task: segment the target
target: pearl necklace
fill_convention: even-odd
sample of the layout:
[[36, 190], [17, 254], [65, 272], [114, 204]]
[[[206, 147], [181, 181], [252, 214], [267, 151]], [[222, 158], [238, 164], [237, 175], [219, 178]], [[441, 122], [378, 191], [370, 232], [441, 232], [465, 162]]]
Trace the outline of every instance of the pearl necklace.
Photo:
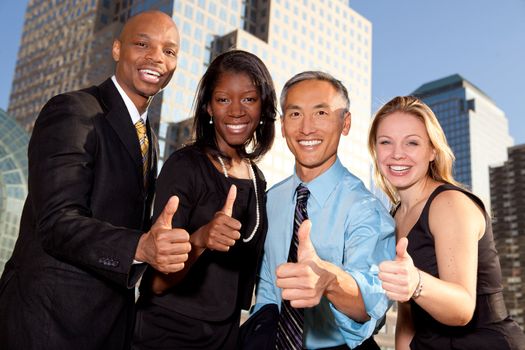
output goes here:
[[[258, 193], [255, 174], [252, 166], [249, 161], [250, 160], [246, 160], [246, 162], [254, 188], [256, 203], [256, 221], [255, 226], [253, 230], [250, 235], [246, 238], [243, 238], [243, 242], [247, 243], [251, 241], [255, 234], [259, 226], [260, 220], [260, 214], [258, 197]], [[225, 177], [228, 178], [228, 173], [225, 165], [221, 157], [217, 156], [222, 168]]]

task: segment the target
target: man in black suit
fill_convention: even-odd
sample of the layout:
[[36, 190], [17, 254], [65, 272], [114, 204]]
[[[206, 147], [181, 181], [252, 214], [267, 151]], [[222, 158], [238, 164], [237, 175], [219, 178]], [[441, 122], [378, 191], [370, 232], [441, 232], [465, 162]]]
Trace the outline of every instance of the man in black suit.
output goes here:
[[177, 209], [178, 198], [171, 198], [159, 219], [150, 227], [150, 211], [156, 175], [156, 139], [147, 120], [147, 108], [152, 97], [168, 83], [176, 68], [179, 45], [178, 31], [170, 16], [153, 10], [132, 17], [125, 25], [112, 50], [116, 65], [115, 75], [98, 86], [55, 96], [44, 106], [35, 124], [29, 147], [29, 194], [24, 207], [19, 236], [12, 256], [6, 265], [0, 284], [0, 348], [5, 349], [65, 349], [69, 350], [92, 349], [125, 349], [129, 347], [134, 315], [134, 287], [148, 264], [165, 273], [181, 271], [191, 249], [187, 231], [171, 228], [171, 218]]

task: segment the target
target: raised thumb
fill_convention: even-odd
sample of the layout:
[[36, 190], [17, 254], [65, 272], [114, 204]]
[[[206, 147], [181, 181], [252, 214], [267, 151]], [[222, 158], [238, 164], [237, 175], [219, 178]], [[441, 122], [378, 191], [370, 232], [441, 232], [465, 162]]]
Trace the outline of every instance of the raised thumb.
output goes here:
[[179, 202], [179, 198], [176, 196], [171, 196], [160, 215], [157, 219], [155, 223], [155, 225], [160, 225], [167, 228], [171, 229], [172, 227], [172, 223], [173, 217], [176, 212], [178, 208]]
[[299, 261], [304, 253], [314, 249], [310, 237], [311, 225], [311, 221], [307, 219], [302, 222], [298, 229], [297, 235], [298, 237], [298, 259]]
[[233, 208], [237, 193], [237, 189], [235, 185], [231, 185], [230, 189], [227, 196], [225, 203], [222, 210], [227, 216], [231, 217], [233, 212]]
[[396, 246], [396, 259], [402, 259], [409, 258], [410, 256], [407, 251], [408, 243], [408, 239], [405, 237], [401, 237], [403, 238], [400, 238]]

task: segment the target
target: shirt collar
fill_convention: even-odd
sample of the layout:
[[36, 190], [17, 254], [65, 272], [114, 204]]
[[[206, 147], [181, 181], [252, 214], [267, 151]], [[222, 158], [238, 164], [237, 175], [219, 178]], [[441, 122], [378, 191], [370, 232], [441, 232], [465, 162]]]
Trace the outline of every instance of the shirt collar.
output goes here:
[[334, 189], [339, 183], [343, 177], [345, 169], [337, 156], [336, 160], [332, 166], [320, 175], [307, 183], [302, 182], [295, 171], [293, 177], [293, 186], [292, 199], [295, 203], [295, 190], [300, 183], [303, 183], [310, 190], [310, 198], [314, 198], [318, 202], [320, 206], [324, 206], [324, 204]]
[[140, 119], [142, 119], [144, 123], [146, 122], [147, 118], [147, 109], [141, 116], [138, 111], [138, 110], [134, 104], [129, 97], [122, 88], [117, 81], [117, 80], [114, 74], [111, 78], [123, 100], [125, 104], [130, 116], [131, 116], [132, 123], [134, 124]]

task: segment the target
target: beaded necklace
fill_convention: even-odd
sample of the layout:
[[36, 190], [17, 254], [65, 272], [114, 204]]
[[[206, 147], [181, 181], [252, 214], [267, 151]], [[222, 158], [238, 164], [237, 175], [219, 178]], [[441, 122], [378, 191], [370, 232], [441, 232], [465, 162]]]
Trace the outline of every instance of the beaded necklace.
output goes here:
[[[250, 177], [253, 183], [255, 195], [256, 203], [256, 221], [255, 226], [252, 232], [247, 238], [243, 238], [243, 242], [247, 243], [251, 241], [255, 234], [259, 226], [260, 220], [260, 214], [258, 197], [258, 193], [255, 174], [252, 166], [249, 160], [246, 160], [246, 164], [250, 173]], [[219, 163], [220, 163], [225, 177], [228, 178], [228, 173], [225, 165], [222, 158], [218, 156]]]

